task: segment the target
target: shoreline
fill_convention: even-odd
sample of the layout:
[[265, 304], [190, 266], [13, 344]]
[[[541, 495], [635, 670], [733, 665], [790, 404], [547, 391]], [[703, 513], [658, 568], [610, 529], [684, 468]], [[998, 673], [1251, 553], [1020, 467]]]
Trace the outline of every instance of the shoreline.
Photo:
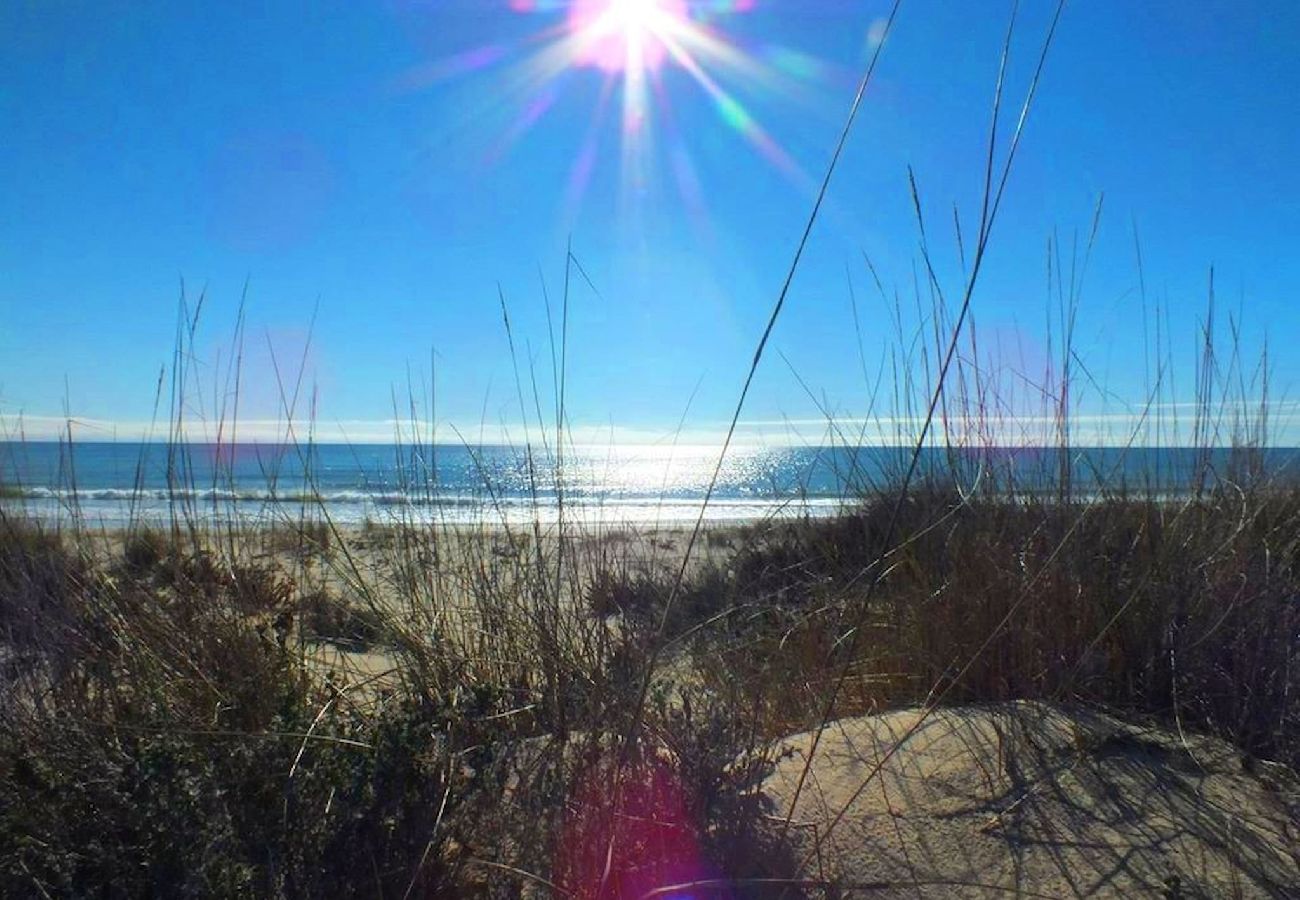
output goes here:
[[[256, 497], [184, 499], [95, 498], [96, 489], [82, 496], [37, 494], [33, 496], [0, 495], [0, 515], [49, 527], [108, 532], [169, 528], [175, 523], [188, 530], [274, 530], [332, 525], [345, 530], [405, 528], [484, 532], [539, 528], [690, 530], [700, 518], [702, 498], [634, 498], [566, 499], [563, 505], [536, 501], [528, 497], [412, 501], [408, 498], [375, 500], [363, 498], [339, 502], [306, 497]], [[852, 496], [798, 496], [766, 498], [713, 497], [704, 511], [702, 527], [727, 528], [804, 521], [826, 521], [853, 514], [863, 506], [894, 495], [887, 488]], [[939, 492], [982, 504], [1094, 506], [1108, 504], [1174, 507], [1198, 499], [1196, 490], [1158, 491], [1118, 487], [1113, 490], [1073, 489], [1064, 494], [1057, 490], [991, 492], [978, 490], [967, 492], [956, 486], [939, 486]], [[1284, 494], [1293, 486], [1282, 482], [1254, 489], [1257, 495]], [[935, 486], [916, 482], [909, 493], [916, 498], [934, 494]], [[1215, 490], [1208, 485], [1202, 494]]]
[[[297, 498], [209, 499], [192, 502], [110, 500], [36, 497], [0, 500], [0, 511], [47, 524], [80, 522], [83, 527], [129, 530], [140, 523], [165, 528], [173, 519], [188, 520], [201, 527], [273, 527], [332, 522], [341, 527], [389, 527], [393, 526], [479, 528], [555, 527], [560, 524], [593, 527], [692, 527], [700, 515], [701, 499], [613, 498], [566, 500], [564, 504], [535, 503], [529, 498], [510, 498], [500, 501], [375, 502], [365, 499], [340, 503]], [[836, 497], [762, 499], [712, 498], [705, 511], [704, 522], [731, 525], [754, 524], [766, 521], [834, 517], [852, 508], [855, 500]]]

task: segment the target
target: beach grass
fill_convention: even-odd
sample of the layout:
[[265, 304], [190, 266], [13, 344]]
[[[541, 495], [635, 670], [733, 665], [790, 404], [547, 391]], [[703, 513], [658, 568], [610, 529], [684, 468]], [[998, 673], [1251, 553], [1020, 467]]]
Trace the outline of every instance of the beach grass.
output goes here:
[[[621, 833], [613, 878], [648, 872], [683, 828], [715, 873], [732, 879], [796, 879], [798, 865], [782, 842], [782, 810], [766, 807], [760, 789], [781, 738], [836, 720], [891, 710], [1039, 700], [1222, 737], [1249, 759], [1300, 765], [1300, 609], [1300, 488], [1222, 481], [1180, 501], [1128, 494], [1072, 500], [930, 488], [865, 497], [836, 519], [769, 522], [712, 531], [711, 552], [677, 577], [684, 532], [520, 535], [494, 528], [465, 534], [423, 525], [324, 530], [313, 522], [212, 535], [199, 527], [106, 534], [55, 528], [5, 513], [0, 521], [0, 611], [6, 687], [0, 709], [0, 861], [7, 881], [62, 895], [109, 883], [126, 895], [152, 892], [265, 896], [513, 894], [526, 889], [595, 895], [590, 873], [603, 870], [604, 839]], [[639, 800], [676, 820], [651, 836], [616, 819], [574, 821], [574, 807], [597, 779], [609, 793], [619, 771], [662, 769], [688, 802], [657, 795]], [[890, 519], [902, 541], [885, 540]], [[674, 540], [678, 556], [655, 550]]]

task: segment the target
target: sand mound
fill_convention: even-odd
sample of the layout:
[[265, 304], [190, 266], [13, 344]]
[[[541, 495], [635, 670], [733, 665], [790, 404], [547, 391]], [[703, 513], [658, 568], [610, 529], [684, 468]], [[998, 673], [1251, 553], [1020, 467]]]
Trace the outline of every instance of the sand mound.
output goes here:
[[[928, 897], [1017, 895], [1034, 897], [1162, 896], [1169, 897], [1300, 897], [1300, 788], [1292, 773], [1278, 765], [1247, 760], [1222, 741], [1126, 725], [1110, 717], [1023, 703], [935, 712], [889, 759], [884, 758], [922, 718], [917, 710], [836, 722], [825, 732], [796, 809], [791, 830], [808, 877], [844, 884], [849, 895]], [[784, 817], [812, 741], [809, 733], [786, 741], [786, 755], [764, 786], [778, 813]]]

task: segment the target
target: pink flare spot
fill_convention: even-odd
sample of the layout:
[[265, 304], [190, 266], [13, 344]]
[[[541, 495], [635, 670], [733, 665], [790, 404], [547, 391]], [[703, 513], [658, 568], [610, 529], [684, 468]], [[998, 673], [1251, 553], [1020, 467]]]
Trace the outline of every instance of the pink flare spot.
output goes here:
[[[659, 888], [716, 878], [716, 872], [707, 865], [699, 846], [698, 831], [689, 812], [687, 795], [675, 774], [662, 762], [651, 758], [631, 766], [624, 772], [620, 790], [613, 787], [614, 772], [610, 765], [595, 765], [580, 778], [558, 843], [555, 873], [562, 887], [576, 898], [615, 897], [640, 897]], [[710, 896], [726, 896], [714, 890]]]
[[642, 133], [645, 127], [646, 119], [646, 115], [644, 109], [632, 108], [626, 111], [623, 118], [622, 130], [625, 137], [634, 137]]

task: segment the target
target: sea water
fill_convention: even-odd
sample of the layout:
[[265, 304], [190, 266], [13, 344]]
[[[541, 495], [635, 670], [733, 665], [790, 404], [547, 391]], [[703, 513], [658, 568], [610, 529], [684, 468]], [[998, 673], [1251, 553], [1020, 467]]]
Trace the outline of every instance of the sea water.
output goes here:
[[[133, 521], [164, 521], [175, 515], [210, 521], [278, 522], [328, 517], [340, 524], [400, 521], [475, 523], [569, 520], [598, 524], [671, 524], [694, 521], [701, 514], [713, 521], [750, 521], [769, 517], [830, 515], [902, 480], [913, 461], [910, 447], [733, 447], [722, 457], [720, 447], [670, 445], [551, 447], [361, 444], [263, 444], [61, 443], [0, 441], [0, 502], [6, 511], [49, 521], [79, 520], [89, 526], [119, 527]], [[1083, 498], [1118, 492], [1147, 497], [1177, 496], [1216, 483], [1275, 483], [1300, 478], [1300, 453], [1277, 447], [1250, 453], [1182, 448], [980, 448], [969, 450], [933, 447], [919, 453], [912, 479], [913, 487], [1037, 494]]]

